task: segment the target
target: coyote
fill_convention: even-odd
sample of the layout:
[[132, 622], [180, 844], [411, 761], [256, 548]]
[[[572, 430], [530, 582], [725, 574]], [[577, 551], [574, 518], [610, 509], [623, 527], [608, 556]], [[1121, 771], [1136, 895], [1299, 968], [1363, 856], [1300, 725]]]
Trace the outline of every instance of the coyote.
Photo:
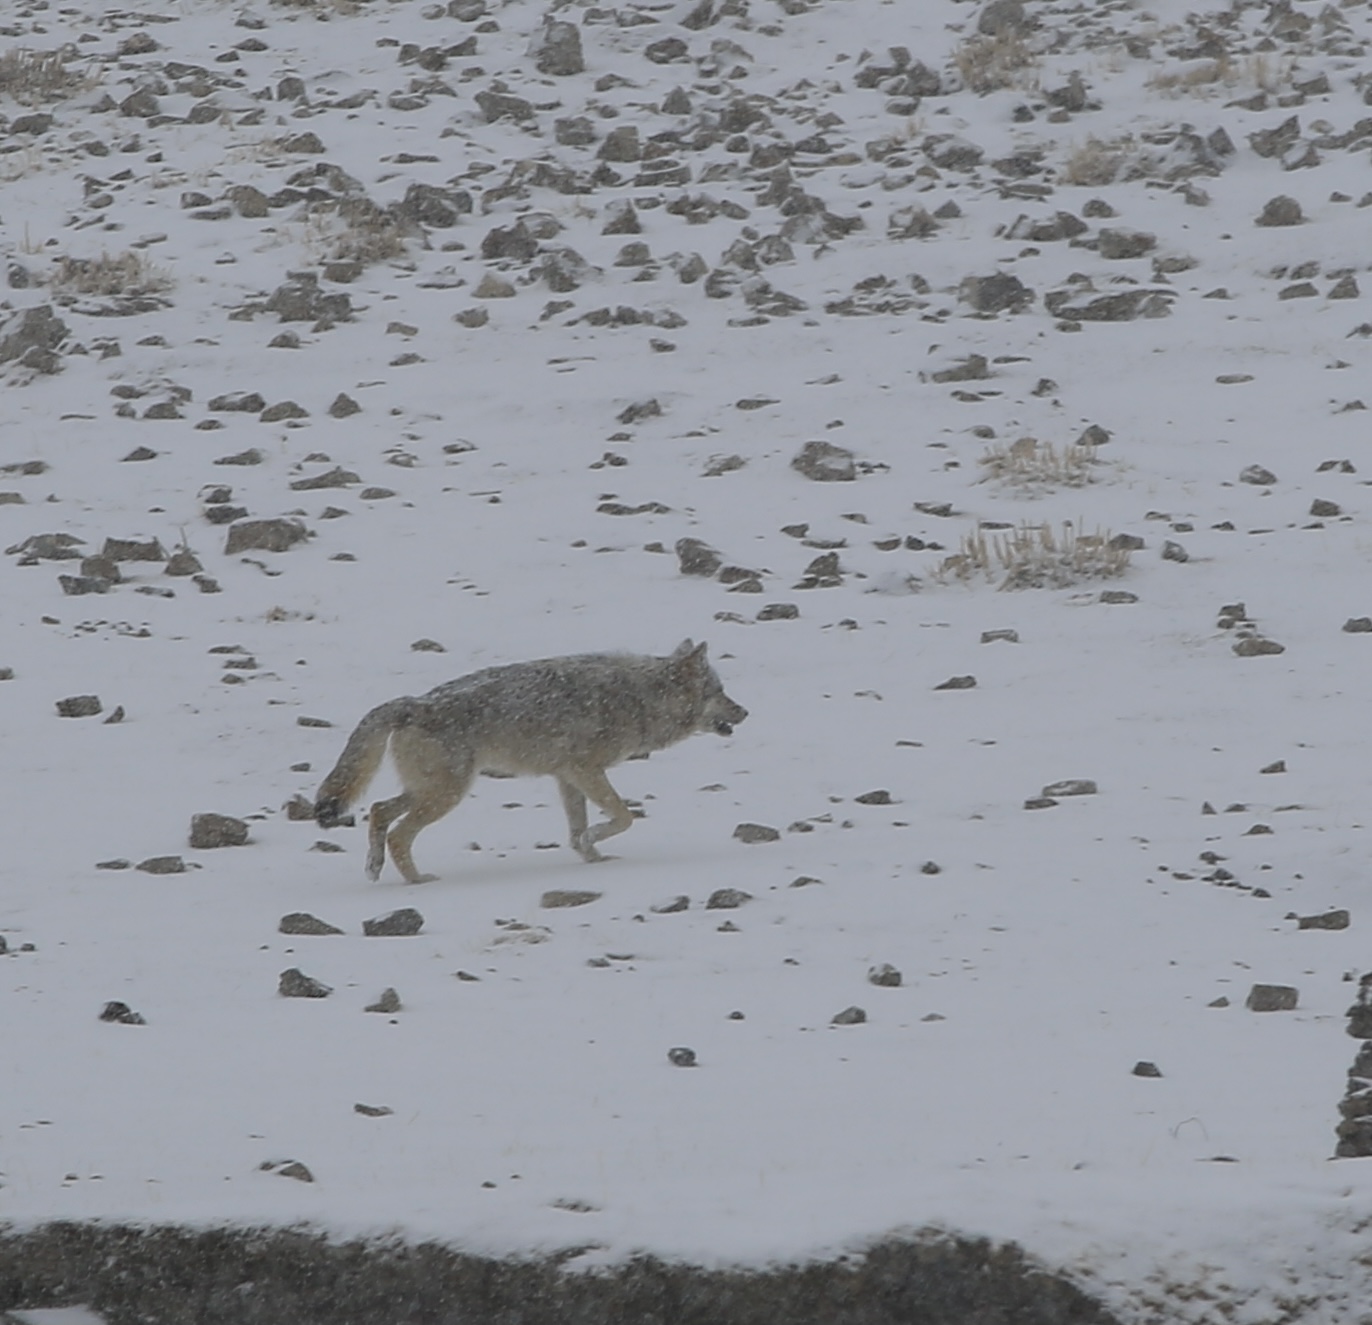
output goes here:
[[[410, 852], [418, 832], [456, 808], [479, 772], [495, 776], [546, 775], [556, 777], [570, 830], [570, 845], [587, 863], [603, 859], [596, 844], [631, 827], [632, 814], [606, 778], [606, 770], [620, 761], [668, 747], [701, 730], [728, 736], [748, 711], [728, 697], [706, 657], [706, 646], [687, 639], [668, 657], [608, 653], [573, 655], [483, 669], [443, 684], [421, 696], [397, 698], [369, 711], [351, 736], [338, 762], [321, 784], [313, 814], [322, 827], [336, 826], [375, 775], [389, 745], [404, 791], [371, 807], [366, 872], [372, 880], [379, 878], [388, 845], [392, 859], [408, 883], [429, 882], [437, 876], [418, 873]], [[588, 798], [609, 817], [588, 827]]]

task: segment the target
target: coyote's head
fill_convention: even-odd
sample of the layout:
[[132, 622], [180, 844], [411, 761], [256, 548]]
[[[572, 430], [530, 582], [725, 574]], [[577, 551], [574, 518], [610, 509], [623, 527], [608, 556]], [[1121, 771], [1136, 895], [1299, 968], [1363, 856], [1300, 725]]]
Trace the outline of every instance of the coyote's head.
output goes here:
[[700, 731], [711, 731], [723, 736], [731, 736], [734, 726], [747, 718], [749, 712], [726, 694], [718, 677], [706, 658], [707, 644], [694, 645], [688, 638], [676, 649], [671, 657], [674, 668], [678, 669], [694, 693], [698, 715], [696, 726]]

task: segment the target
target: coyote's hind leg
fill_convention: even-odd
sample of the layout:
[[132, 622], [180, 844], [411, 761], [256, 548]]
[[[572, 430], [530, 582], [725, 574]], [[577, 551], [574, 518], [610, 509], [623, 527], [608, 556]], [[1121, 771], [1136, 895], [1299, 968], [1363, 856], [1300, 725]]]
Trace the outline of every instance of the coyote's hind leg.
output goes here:
[[378, 879], [384, 865], [387, 832], [392, 822], [411, 807], [412, 799], [406, 791], [393, 798], [373, 803], [369, 818], [369, 846], [366, 868], [367, 876], [374, 881]]

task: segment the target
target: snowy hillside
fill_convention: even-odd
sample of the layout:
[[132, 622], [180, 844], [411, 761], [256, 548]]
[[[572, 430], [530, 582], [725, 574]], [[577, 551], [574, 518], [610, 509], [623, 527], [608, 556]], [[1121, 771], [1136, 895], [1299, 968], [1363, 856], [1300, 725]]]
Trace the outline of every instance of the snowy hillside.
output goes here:
[[[0, 746], [6, 850], [0, 864], [0, 1221], [304, 1224], [342, 1236], [390, 1231], [495, 1256], [566, 1252], [570, 1267], [612, 1266], [641, 1251], [704, 1266], [827, 1258], [930, 1228], [1014, 1241], [1128, 1322], [1358, 1322], [1372, 1300], [1367, 1162], [1331, 1158], [1356, 1043], [1345, 1031], [1366, 951], [1372, 563], [1369, 430], [1372, 12], [1366, 2], [972, 4], [946, 0], [693, 0], [683, 3], [152, 0], [138, 12], [13, 0], [0, 18], [0, 548]], [[590, 650], [667, 654], [685, 637], [701, 640], [748, 721], [611, 772], [643, 817], [596, 867], [572, 853], [552, 782], [488, 780], [416, 844], [428, 885], [364, 877], [365, 826], [327, 832], [300, 814], [366, 710], [487, 665]], [[191, 848], [193, 814], [245, 820], [246, 845]], [[405, 907], [423, 914], [419, 934], [371, 938], [361, 923]], [[281, 917], [305, 912], [343, 933], [283, 934]], [[282, 996], [291, 969], [332, 989], [326, 998]]]

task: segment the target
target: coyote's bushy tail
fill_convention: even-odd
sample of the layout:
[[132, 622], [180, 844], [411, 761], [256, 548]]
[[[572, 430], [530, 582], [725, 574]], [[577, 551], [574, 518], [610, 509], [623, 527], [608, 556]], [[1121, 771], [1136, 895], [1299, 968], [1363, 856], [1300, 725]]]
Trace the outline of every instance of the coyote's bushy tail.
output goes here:
[[414, 700], [402, 698], [381, 705], [367, 713], [350, 737], [337, 763], [321, 784], [314, 808], [315, 818], [322, 827], [330, 827], [339, 824], [350, 805], [363, 793], [376, 774], [385, 755], [392, 732], [410, 720]]

